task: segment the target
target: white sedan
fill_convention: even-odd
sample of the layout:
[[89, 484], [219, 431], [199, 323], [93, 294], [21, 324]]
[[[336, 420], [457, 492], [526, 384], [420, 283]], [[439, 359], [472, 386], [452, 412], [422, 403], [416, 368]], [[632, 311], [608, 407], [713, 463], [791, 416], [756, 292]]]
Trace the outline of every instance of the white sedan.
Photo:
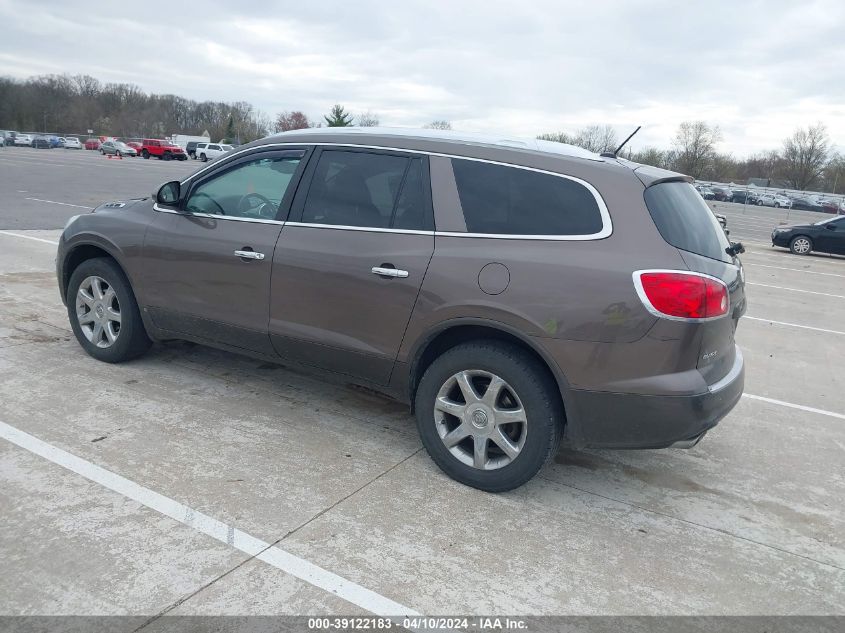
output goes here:
[[770, 206], [780, 208], [791, 208], [792, 204], [792, 200], [780, 194], [763, 194], [759, 196], [757, 204], [760, 206]]
[[19, 134], [15, 136], [14, 145], [19, 146], [30, 146], [33, 140], [32, 136], [28, 134]]
[[80, 149], [84, 148], [78, 138], [74, 137], [65, 137], [63, 147], [66, 149]]

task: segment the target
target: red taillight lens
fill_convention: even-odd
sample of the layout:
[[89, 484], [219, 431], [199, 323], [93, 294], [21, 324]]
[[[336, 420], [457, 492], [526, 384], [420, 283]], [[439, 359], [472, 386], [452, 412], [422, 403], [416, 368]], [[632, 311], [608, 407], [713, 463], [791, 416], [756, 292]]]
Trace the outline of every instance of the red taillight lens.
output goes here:
[[642, 271], [634, 273], [635, 285], [642, 301], [652, 312], [665, 317], [684, 319], [706, 319], [727, 315], [729, 304], [728, 291], [726, 285], [715, 279], [695, 273], [687, 273], [668, 271]]

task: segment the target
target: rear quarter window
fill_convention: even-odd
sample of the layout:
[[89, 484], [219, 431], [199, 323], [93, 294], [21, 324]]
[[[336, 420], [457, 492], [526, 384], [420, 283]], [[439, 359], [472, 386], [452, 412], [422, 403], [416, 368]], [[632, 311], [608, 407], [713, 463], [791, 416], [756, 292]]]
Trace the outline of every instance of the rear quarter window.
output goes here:
[[649, 186], [644, 193], [645, 203], [654, 222], [664, 240], [674, 247], [702, 256], [730, 263], [731, 259], [727, 254], [726, 250], [730, 245], [724, 232], [709, 207], [689, 182], [665, 182]]
[[568, 236], [588, 236], [600, 234], [605, 226], [597, 199], [584, 184], [566, 177], [526, 169], [471, 160], [453, 158], [451, 163], [468, 233], [490, 234]]

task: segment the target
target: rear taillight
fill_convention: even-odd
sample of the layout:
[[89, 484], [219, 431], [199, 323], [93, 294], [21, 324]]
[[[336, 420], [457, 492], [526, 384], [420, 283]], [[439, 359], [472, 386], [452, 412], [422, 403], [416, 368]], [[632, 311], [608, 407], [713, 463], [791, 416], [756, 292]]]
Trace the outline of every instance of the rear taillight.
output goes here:
[[729, 296], [726, 284], [720, 280], [700, 273], [662, 270], [647, 270], [633, 272], [634, 285], [642, 302], [651, 313], [662, 318], [699, 321], [716, 318], [726, 315], [729, 309]]

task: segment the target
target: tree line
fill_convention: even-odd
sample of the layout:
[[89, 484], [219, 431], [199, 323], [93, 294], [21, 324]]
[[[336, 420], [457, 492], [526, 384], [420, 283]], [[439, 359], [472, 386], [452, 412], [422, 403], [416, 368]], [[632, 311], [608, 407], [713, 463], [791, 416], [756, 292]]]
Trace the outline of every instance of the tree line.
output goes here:
[[[23, 80], [0, 76], [0, 128], [29, 132], [37, 131], [85, 135], [90, 128], [94, 134], [127, 137], [161, 137], [173, 134], [199, 135], [207, 131], [213, 139], [246, 142], [277, 132], [313, 127], [377, 126], [381, 123], [378, 114], [368, 111], [355, 115], [338, 103], [316, 121], [297, 110], [280, 112], [273, 119], [246, 102], [195, 101], [177, 95], [147, 93], [135, 85], [123, 83], [104, 83], [88, 75], [42, 75]], [[723, 135], [718, 127], [702, 121], [682, 122], [669, 148], [646, 147], [634, 152], [629, 146], [621, 155], [634, 161], [685, 173], [702, 180], [742, 183], [753, 177], [763, 179], [773, 186], [785, 186], [800, 190], [820, 189], [834, 193], [845, 193], [845, 158], [832, 150], [830, 138], [823, 123], [798, 129], [778, 147], [742, 159], [717, 150]], [[592, 125], [571, 134], [566, 132], [541, 134], [538, 138], [577, 145], [594, 152], [613, 151], [619, 143], [615, 130], [607, 125]], [[423, 127], [434, 129], [452, 129], [449, 121], [436, 119]]]
[[[747, 183], [750, 178], [761, 179], [767, 186], [784, 187], [801, 191], [820, 190], [831, 193], [845, 193], [845, 157], [834, 151], [826, 127], [820, 123], [796, 130], [782, 141], [781, 147], [757, 153], [743, 159], [718, 151], [718, 144], [724, 139], [719, 127], [703, 121], [689, 121], [681, 123], [669, 148], [646, 147], [634, 152], [629, 146], [620, 152], [620, 156], [633, 161], [683, 173], [702, 180], [726, 183]], [[537, 138], [576, 145], [597, 153], [616, 150], [619, 142], [614, 129], [607, 125], [594, 125], [585, 127], [573, 134], [562, 132], [541, 134]]]

